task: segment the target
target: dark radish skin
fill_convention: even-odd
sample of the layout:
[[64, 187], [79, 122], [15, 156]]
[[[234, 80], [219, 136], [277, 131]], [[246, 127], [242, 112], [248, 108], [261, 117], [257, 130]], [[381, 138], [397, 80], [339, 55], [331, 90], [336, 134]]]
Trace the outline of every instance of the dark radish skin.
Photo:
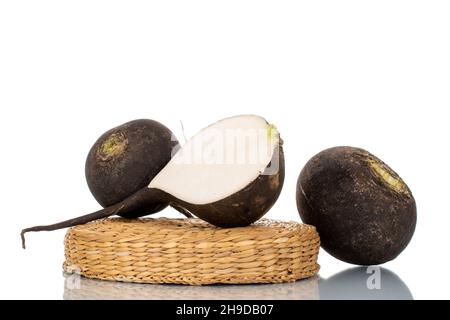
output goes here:
[[[255, 176], [238, 190], [216, 200], [203, 203], [191, 203], [159, 188], [152, 187], [152, 184], [161, 174], [181, 169], [173, 158], [160, 172], [150, 184], [123, 200], [111, 206], [87, 215], [50, 225], [40, 226], [24, 229], [21, 234], [23, 245], [25, 245], [24, 234], [31, 231], [50, 231], [65, 228], [116, 215], [128, 217], [137, 217], [146, 215], [157, 205], [170, 205], [187, 216], [194, 215], [214, 225], [221, 227], [240, 227], [249, 225], [263, 216], [275, 203], [282, 189], [284, 178], [284, 156], [282, 146], [282, 141], [277, 130], [260, 117], [254, 116], [241, 116], [246, 124], [254, 122], [268, 131], [263, 135], [270, 143], [273, 148], [264, 167], [257, 171], [250, 171], [252, 177], [254, 172]], [[230, 121], [240, 121], [240, 117], [233, 117], [222, 120], [223, 122]], [[168, 185], [175, 182], [175, 186], [181, 182], [176, 176], [174, 181], [169, 180]], [[240, 177], [224, 177], [232, 182]], [[191, 168], [190, 164], [182, 168], [182, 172]], [[221, 186], [221, 182], [211, 181], [217, 187]], [[202, 195], [202, 190], [194, 190], [194, 193]], [[177, 154], [181, 154], [187, 143]], [[207, 185], [204, 191], [210, 189]], [[206, 171], [211, 171], [209, 166]], [[250, 170], [255, 170], [252, 166]]]
[[[157, 121], [146, 119], [138, 119], [123, 124], [105, 132], [93, 145], [88, 154], [85, 165], [85, 173], [88, 186], [95, 199], [104, 208], [115, 204], [130, 196], [149, 184], [152, 180], [171, 159], [172, 152], [179, 148], [179, 143], [169, 129]], [[149, 214], [157, 212], [165, 208], [166, 204], [161, 203], [147, 208]], [[133, 217], [132, 213], [123, 217]]]
[[416, 222], [416, 206], [414, 198], [409, 188], [395, 172], [383, 162], [372, 154], [362, 149], [350, 147], [335, 147], [323, 151], [316, 155], [305, 165], [298, 178], [296, 199], [299, 213], [304, 223], [310, 224], [316, 227], [321, 238], [321, 245], [329, 253], [340, 260], [357, 265], [375, 265], [384, 263], [395, 258], [406, 248], [414, 233]]

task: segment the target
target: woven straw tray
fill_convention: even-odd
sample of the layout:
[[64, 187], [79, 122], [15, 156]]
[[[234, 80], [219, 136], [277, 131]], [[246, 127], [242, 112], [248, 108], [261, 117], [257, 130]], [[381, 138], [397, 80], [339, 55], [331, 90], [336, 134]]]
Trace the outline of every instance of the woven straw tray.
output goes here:
[[65, 255], [64, 270], [69, 273], [77, 273], [88, 278], [141, 283], [170, 283], [198, 285], [224, 283], [232, 284], [255, 283], [273, 283], [290, 282], [315, 275], [319, 269], [317, 260], [320, 243], [319, 237], [314, 227], [294, 222], [285, 222], [263, 219], [248, 227], [227, 229], [215, 227], [198, 219], [169, 219], [165, 218], [153, 219], [149, 218], [132, 220], [115, 218], [96, 221], [69, 229], [65, 238]]

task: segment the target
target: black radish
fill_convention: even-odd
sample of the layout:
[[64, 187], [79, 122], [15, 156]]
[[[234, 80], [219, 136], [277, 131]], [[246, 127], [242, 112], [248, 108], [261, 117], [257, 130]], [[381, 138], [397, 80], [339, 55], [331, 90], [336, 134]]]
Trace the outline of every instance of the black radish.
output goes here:
[[[103, 207], [108, 207], [123, 200], [149, 184], [152, 180], [170, 160], [172, 154], [179, 148], [179, 144], [175, 137], [169, 129], [157, 121], [146, 119], [139, 119], [125, 123], [110, 130], [101, 135], [89, 151], [85, 165], [85, 175], [88, 186], [95, 199]], [[147, 208], [149, 214], [162, 210], [168, 204], [160, 203], [151, 208]]]
[[335, 147], [323, 151], [313, 157], [302, 170], [298, 179], [296, 196], [298, 209], [303, 222], [315, 226], [321, 238], [321, 245], [329, 253], [340, 260], [357, 265], [371, 265], [382, 264], [395, 258], [406, 248], [414, 233], [416, 222], [416, 206], [414, 198], [409, 188], [399, 176], [392, 169], [379, 159], [370, 153], [362, 149], [350, 147]]
[[55, 224], [24, 229], [21, 235], [24, 244], [24, 233], [31, 231], [50, 231], [86, 223], [90, 221], [116, 215], [136, 217], [146, 215], [150, 212], [146, 209], [162, 203], [169, 204], [185, 214], [190, 213], [214, 225], [221, 227], [236, 227], [247, 226], [262, 217], [275, 203], [281, 191], [284, 180], [284, 158], [281, 139], [278, 130], [263, 118], [255, 115], [242, 115], [221, 120], [202, 130], [188, 141], [173, 157], [148, 185], [125, 199], [111, 206], [90, 214]]

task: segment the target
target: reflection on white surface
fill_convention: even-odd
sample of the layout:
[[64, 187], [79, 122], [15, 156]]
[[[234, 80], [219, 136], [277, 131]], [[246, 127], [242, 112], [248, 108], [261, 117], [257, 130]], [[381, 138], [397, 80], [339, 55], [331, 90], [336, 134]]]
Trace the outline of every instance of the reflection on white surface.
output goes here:
[[244, 285], [213, 285], [199, 286], [177, 285], [140, 284], [88, 279], [77, 275], [65, 274], [64, 300], [104, 299], [112, 300], [119, 299], [171, 300], [227, 300], [231, 299], [242, 300], [246, 299], [259, 300], [315, 300], [319, 299], [318, 284], [318, 276], [292, 283], [276, 284]]
[[357, 267], [345, 270], [326, 279], [319, 279], [319, 285], [320, 299], [325, 300], [390, 300], [412, 300], [413, 297], [409, 289], [399, 276], [387, 269], [379, 267]]
[[194, 300], [198, 299], [209, 300], [219, 299], [224, 300], [232, 299], [271, 300], [280, 299], [284, 300], [353, 299], [361, 300], [370, 299], [395, 299], [406, 300], [413, 299], [411, 292], [403, 281], [394, 273], [384, 268], [376, 267], [372, 270], [364, 267], [348, 269], [326, 279], [321, 278], [317, 276], [293, 283], [249, 285], [216, 285], [198, 286], [176, 285], [140, 284], [89, 279], [73, 274], [65, 274], [64, 299], [69, 300], [98, 299], [141, 299], [152, 300], [167, 299]]

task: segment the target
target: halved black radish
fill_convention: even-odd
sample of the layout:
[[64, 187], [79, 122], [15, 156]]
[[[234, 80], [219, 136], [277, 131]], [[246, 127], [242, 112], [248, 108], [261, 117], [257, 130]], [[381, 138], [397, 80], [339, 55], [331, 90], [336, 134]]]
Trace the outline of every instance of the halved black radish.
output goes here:
[[188, 141], [148, 185], [122, 201], [109, 207], [90, 214], [51, 225], [28, 228], [23, 230], [21, 234], [24, 245], [24, 233], [31, 231], [49, 231], [73, 226], [113, 215], [130, 216], [141, 216], [149, 214], [148, 208], [160, 203], [170, 204], [181, 212], [189, 212], [214, 225], [222, 227], [237, 227], [249, 225], [260, 218], [271, 208], [278, 198], [284, 182], [284, 158], [281, 139], [278, 130], [263, 118], [255, 115], [242, 115], [221, 120], [202, 130]]

